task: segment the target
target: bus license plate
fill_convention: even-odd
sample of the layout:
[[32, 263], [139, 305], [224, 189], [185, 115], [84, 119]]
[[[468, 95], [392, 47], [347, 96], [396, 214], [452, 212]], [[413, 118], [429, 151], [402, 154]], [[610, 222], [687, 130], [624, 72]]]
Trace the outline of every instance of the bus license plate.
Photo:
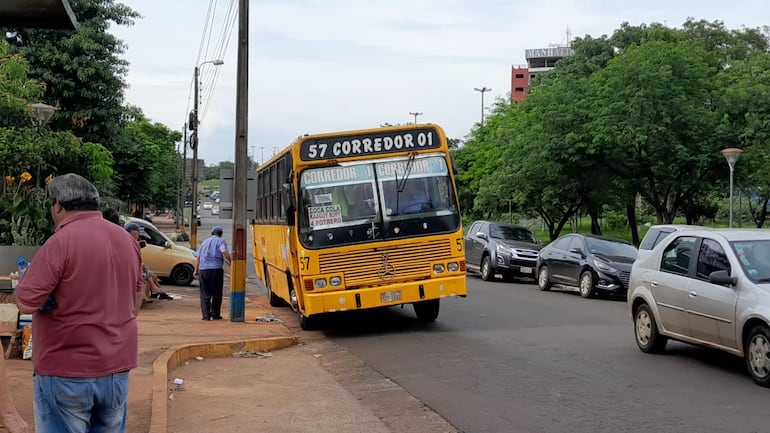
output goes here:
[[402, 294], [400, 290], [396, 290], [394, 291], [390, 291], [381, 293], [381, 302], [386, 303], [388, 303], [396, 301], [400, 301], [402, 298]]
[[531, 274], [533, 271], [534, 270], [530, 267], [520, 267], [520, 272], [526, 274]]

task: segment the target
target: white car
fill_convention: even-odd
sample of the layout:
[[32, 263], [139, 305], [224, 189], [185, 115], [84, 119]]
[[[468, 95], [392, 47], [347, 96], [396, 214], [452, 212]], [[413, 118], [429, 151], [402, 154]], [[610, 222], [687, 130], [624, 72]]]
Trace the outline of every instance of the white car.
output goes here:
[[219, 207], [213, 207], [211, 211], [211, 215], [213, 216], [215, 215], [219, 215], [220, 212]]
[[631, 272], [627, 302], [634, 324], [636, 343], [642, 352], [655, 353], [664, 351], [668, 339], [714, 348], [745, 358], [747, 369], [757, 384], [770, 388], [770, 231], [758, 229], [688, 229], [669, 234], [646, 256], [634, 262]]
[[203, 209], [206, 210], [211, 210], [213, 207], [212, 203], [207, 201], [203, 203]]

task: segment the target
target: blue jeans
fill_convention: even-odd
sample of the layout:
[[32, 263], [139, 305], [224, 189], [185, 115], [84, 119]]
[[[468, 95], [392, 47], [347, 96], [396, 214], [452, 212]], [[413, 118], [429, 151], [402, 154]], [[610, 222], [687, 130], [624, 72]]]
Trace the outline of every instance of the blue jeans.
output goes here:
[[73, 378], [35, 375], [33, 379], [34, 391], [34, 403], [35, 433], [125, 433], [126, 424], [129, 372], [122, 372], [96, 378]]

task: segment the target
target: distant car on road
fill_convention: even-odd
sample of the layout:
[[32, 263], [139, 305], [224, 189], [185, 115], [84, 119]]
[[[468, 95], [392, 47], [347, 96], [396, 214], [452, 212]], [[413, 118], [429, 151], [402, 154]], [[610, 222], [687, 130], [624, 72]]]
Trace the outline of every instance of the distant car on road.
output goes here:
[[219, 215], [220, 211], [218, 206], [216, 206], [212, 208], [211, 213], [212, 216], [216, 216]]
[[635, 262], [632, 269], [627, 303], [633, 319], [636, 343], [642, 352], [653, 353], [664, 352], [668, 338], [721, 350], [744, 358], [748, 372], [757, 384], [770, 388], [770, 234], [767, 230], [749, 229], [743, 230], [695, 229], [680, 231], [667, 237], [646, 257]]
[[506, 280], [510, 280], [515, 276], [535, 278], [534, 272], [538, 253], [542, 245], [528, 228], [509, 224], [486, 221], [476, 221], [471, 226], [465, 238], [466, 267], [468, 271], [479, 273], [482, 279], [487, 281], [495, 278], [496, 273], [502, 274]]
[[537, 262], [538, 287], [543, 291], [550, 290], [554, 283], [577, 288], [580, 295], [585, 298], [595, 297], [596, 293], [626, 295], [632, 263], [637, 255], [637, 248], [627, 241], [602, 236], [579, 234], [568, 234], [552, 242], [541, 250]]
[[213, 207], [212, 203], [208, 201], [207, 201], [203, 203], [203, 209], [206, 210], [211, 210]]

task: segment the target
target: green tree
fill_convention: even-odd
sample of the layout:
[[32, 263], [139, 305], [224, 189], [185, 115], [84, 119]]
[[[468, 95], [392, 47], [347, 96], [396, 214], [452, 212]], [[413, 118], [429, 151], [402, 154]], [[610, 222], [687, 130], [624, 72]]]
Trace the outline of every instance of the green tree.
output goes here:
[[41, 97], [43, 102], [56, 106], [59, 110], [48, 127], [53, 130], [71, 131], [86, 142], [102, 143], [113, 153], [123, 131], [125, 76], [129, 63], [119, 57], [125, 50], [125, 44], [107, 31], [113, 25], [131, 25], [140, 15], [127, 6], [114, 0], [70, 0], [70, 5], [79, 22], [77, 31], [23, 29], [21, 33], [24, 44], [16, 50], [27, 59], [31, 66], [30, 77], [46, 83], [45, 92]]

